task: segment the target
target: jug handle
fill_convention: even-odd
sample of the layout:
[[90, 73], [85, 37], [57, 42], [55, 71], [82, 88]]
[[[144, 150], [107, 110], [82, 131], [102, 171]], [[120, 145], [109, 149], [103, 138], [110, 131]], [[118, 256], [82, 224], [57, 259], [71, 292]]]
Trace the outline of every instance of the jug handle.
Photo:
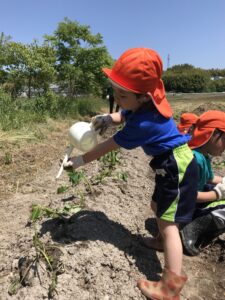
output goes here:
[[91, 121], [90, 126], [91, 130], [95, 131], [98, 135], [99, 134], [101, 129], [95, 130], [93, 125]]
[[63, 171], [64, 163], [67, 162], [68, 159], [72, 152], [74, 147], [71, 145], [70, 145], [66, 152], [65, 156], [61, 164], [60, 168], [56, 177], [57, 180], [61, 175]]

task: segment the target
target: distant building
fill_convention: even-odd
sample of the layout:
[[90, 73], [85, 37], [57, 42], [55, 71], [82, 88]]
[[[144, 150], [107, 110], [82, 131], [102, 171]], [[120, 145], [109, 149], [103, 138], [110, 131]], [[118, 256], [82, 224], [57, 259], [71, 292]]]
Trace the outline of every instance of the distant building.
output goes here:
[[219, 76], [213, 76], [212, 75], [211, 80], [217, 80], [224, 79], [225, 77]]

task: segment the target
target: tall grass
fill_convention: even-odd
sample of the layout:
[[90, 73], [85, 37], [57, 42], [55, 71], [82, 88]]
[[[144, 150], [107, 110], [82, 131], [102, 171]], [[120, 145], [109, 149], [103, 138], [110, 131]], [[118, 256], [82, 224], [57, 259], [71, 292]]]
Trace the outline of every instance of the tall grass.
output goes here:
[[44, 123], [49, 118], [59, 119], [70, 118], [76, 119], [83, 116], [92, 116], [100, 112], [104, 102], [98, 98], [89, 96], [85, 97], [81, 97], [74, 99], [70, 99], [58, 96], [51, 92], [42, 97], [30, 98], [32, 99], [21, 98], [14, 100], [7, 94], [0, 90], [0, 129], [4, 131], [19, 129], [26, 127], [26, 128], [34, 124], [40, 123]]

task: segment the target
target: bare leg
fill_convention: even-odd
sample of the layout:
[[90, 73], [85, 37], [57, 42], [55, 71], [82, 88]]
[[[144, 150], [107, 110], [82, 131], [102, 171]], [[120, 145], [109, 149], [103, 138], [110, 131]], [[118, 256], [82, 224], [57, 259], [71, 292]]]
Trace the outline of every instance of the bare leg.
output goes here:
[[179, 233], [178, 225], [175, 223], [162, 220], [158, 218], [157, 221], [159, 228], [159, 230], [163, 238], [164, 251], [165, 267], [167, 268], [178, 275], [181, 275], [183, 250], [181, 241]]

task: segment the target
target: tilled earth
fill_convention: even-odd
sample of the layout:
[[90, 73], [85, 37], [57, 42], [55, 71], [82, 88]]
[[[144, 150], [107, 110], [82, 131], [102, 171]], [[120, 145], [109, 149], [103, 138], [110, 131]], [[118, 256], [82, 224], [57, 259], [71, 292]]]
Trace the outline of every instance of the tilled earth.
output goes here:
[[[159, 280], [163, 266], [163, 254], [143, 247], [140, 242], [141, 237], [153, 235], [156, 230], [154, 216], [149, 204], [154, 187], [154, 177], [148, 165], [148, 159], [140, 148], [131, 151], [121, 150], [118, 154], [118, 161], [111, 171], [103, 161], [96, 161], [82, 168], [87, 178], [76, 185], [72, 185], [66, 172], [56, 182], [55, 177], [59, 168], [58, 163], [64, 152], [67, 141], [67, 124], [58, 123], [56, 130], [48, 133], [41, 143], [6, 144], [1, 148], [0, 161], [1, 174], [0, 189], [0, 233], [1, 237], [0, 252], [0, 300], [15, 299], [31, 300], [35, 299], [86, 300], [117, 300], [146, 299], [135, 285], [139, 278]], [[223, 236], [206, 247], [198, 257], [184, 256], [184, 269], [188, 275], [189, 279], [182, 292], [181, 299], [198, 300], [216, 300], [225, 299], [225, 281], [224, 277], [225, 263], [225, 240]], [[30, 221], [32, 204], [54, 210], [67, 207], [67, 215], [46, 215], [34, 222]], [[225, 174], [224, 162], [225, 156], [214, 161], [219, 174]], [[81, 205], [83, 209], [75, 214], [72, 209], [76, 205]], [[11, 161], [6, 164], [6, 152], [10, 153]], [[63, 193], [59, 193], [59, 188], [67, 190]]]

